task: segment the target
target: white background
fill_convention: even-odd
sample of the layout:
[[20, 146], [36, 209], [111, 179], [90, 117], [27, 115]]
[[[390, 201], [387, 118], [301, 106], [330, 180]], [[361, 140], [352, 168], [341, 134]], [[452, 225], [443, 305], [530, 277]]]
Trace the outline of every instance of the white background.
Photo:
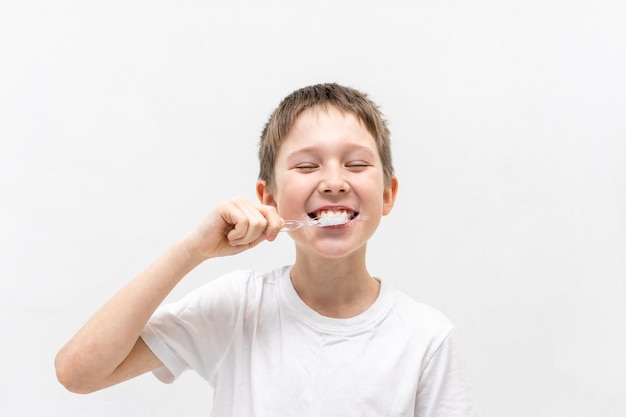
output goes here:
[[[120, 1], [0, 2], [0, 412], [1, 416], [203, 416], [210, 411], [211, 391], [200, 378], [189, 372], [173, 385], [163, 385], [149, 375], [85, 397], [68, 393], [55, 381], [53, 355], [99, 306], [220, 201], [235, 196], [255, 197], [257, 136], [270, 113], [287, 93], [311, 83], [336, 81], [368, 92], [390, 121], [400, 192], [395, 211], [384, 220], [369, 249], [370, 272], [389, 280], [415, 298], [442, 310], [457, 326], [481, 417], [522, 416], [626, 416], [626, 24], [624, 2], [604, 0], [352, 2]], [[170, 295], [172, 300], [222, 273], [238, 268], [268, 269], [291, 262], [290, 239], [282, 235], [279, 241], [234, 258], [216, 260], [197, 269]]]

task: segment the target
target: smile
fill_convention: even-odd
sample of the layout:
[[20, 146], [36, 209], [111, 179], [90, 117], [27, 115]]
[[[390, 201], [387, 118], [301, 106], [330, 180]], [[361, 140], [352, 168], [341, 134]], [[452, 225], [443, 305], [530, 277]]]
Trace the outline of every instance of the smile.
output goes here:
[[325, 210], [320, 210], [313, 212], [307, 213], [310, 218], [315, 219], [322, 219], [331, 217], [336, 218], [346, 216], [348, 221], [350, 221], [357, 217], [359, 213], [348, 209], [323, 209]]

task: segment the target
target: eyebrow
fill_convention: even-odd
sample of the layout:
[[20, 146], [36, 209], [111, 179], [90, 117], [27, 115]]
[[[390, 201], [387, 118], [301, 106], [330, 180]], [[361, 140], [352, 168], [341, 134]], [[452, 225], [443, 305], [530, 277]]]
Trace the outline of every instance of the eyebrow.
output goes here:
[[[349, 152], [358, 151], [364, 151], [374, 158], [375, 152], [370, 147], [357, 144], [348, 144], [346, 146]], [[312, 153], [319, 149], [315, 146], [307, 146], [296, 150], [292, 152], [287, 155], [287, 160], [300, 154], [307, 153]]]

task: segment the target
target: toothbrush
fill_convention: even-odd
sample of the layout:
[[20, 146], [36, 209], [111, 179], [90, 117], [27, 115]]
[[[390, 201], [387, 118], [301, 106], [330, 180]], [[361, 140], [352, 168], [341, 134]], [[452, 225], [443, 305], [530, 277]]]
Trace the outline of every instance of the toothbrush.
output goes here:
[[321, 217], [315, 219], [303, 220], [285, 220], [284, 225], [280, 232], [292, 231], [300, 228], [304, 226], [312, 226], [323, 227], [336, 226], [344, 224], [349, 221], [349, 217], [347, 213], [340, 213]]

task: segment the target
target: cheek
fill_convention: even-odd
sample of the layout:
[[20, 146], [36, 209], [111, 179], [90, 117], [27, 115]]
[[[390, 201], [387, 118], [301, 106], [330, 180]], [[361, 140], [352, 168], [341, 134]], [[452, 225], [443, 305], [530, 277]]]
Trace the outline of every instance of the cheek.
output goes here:
[[289, 216], [300, 215], [300, 212], [310, 192], [305, 182], [294, 179], [282, 178], [282, 181], [277, 181], [275, 189], [275, 201], [279, 215], [283, 216]]
[[293, 193], [302, 194], [310, 191], [311, 188], [314, 183], [312, 175], [290, 175], [287, 173], [282, 175], [276, 185], [276, 190], [280, 193], [284, 195], [290, 195]]

